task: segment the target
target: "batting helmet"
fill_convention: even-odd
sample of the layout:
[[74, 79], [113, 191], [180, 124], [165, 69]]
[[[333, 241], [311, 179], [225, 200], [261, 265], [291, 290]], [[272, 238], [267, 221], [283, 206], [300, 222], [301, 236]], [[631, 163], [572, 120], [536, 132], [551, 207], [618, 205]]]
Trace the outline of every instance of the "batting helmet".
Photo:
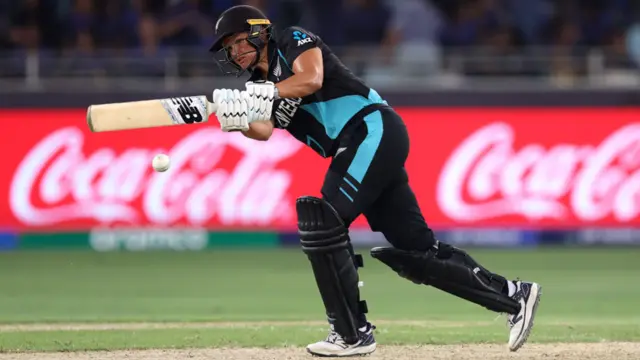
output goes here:
[[[220, 66], [223, 73], [241, 75], [244, 71], [233, 59], [228, 49], [223, 46], [224, 40], [230, 36], [242, 32], [248, 32], [248, 36], [246, 40], [256, 51], [256, 56], [249, 68], [253, 68], [259, 60], [261, 50], [271, 38], [271, 31], [272, 25], [263, 12], [254, 7], [246, 5], [239, 5], [230, 8], [223, 12], [218, 19], [215, 25], [215, 34], [217, 39], [210, 49], [216, 55], [216, 61]], [[231, 65], [236, 71], [227, 72], [224, 65]]]

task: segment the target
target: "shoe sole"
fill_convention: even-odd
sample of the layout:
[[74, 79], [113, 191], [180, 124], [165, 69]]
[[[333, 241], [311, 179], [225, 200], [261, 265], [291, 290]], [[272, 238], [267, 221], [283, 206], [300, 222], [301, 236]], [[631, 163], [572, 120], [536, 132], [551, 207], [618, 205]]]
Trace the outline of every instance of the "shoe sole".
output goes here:
[[525, 314], [529, 314], [528, 319], [529, 319], [528, 323], [526, 322], [527, 318], [525, 315], [525, 325], [521, 334], [521, 335], [514, 345], [510, 347], [510, 351], [514, 352], [518, 350], [527, 340], [529, 336], [534, 325], [534, 320], [536, 313], [540, 300], [542, 293], [542, 287], [538, 284], [533, 284], [530, 296], [535, 295], [535, 301], [531, 302], [532, 301], [527, 302], [525, 312]]
[[374, 343], [366, 346], [361, 346], [350, 349], [342, 354], [325, 354], [313, 352], [307, 347], [307, 352], [313, 356], [320, 357], [348, 357], [367, 356], [373, 353], [377, 349], [377, 345], [378, 344]]

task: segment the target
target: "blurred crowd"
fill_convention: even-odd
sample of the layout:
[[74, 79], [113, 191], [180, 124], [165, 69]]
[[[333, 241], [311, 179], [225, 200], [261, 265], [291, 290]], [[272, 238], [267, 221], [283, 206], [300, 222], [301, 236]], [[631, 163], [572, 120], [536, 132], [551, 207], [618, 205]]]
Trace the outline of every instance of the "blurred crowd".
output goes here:
[[[61, 54], [69, 58], [95, 58], [88, 71], [105, 68], [98, 63], [100, 57], [110, 56], [139, 60], [139, 71], [164, 72], [166, 65], [165, 58], [176, 51], [184, 57], [207, 57], [206, 50], [214, 39], [213, 25], [218, 15], [228, 7], [242, 3], [262, 8], [279, 27], [301, 25], [317, 33], [341, 55], [368, 58], [366, 49], [374, 49], [380, 62], [377, 68], [393, 66], [409, 72], [455, 66], [442, 59], [461, 59], [465, 72], [482, 74], [513, 73], [540, 73], [539, 67], [526, 65], [541, 63], [536, 57], [547, 55], [566, 62], [558, 61], [555, 66], [577, 73], [586, 65], [584, 59], [588, 51], [598, 47], [611, 55], [606, 62], [610, 67], [637, 68], [640, 64], [640, 0], [242, 0], [0, 0], [0, 53], [24, 54], [36, 50], [56, 56]], [[503, 61], [472, 61], [489, 56]], [[78, 65], [67, 66], [79, 70]]]

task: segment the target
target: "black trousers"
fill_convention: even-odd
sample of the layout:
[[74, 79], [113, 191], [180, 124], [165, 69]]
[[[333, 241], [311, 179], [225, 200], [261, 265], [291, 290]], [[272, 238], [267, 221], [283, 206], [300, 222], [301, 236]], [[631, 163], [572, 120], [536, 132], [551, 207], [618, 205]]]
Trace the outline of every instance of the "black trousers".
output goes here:
[[360, 215], [364, 215], [373, 231], [381, 232], [394, 247], [406, 250], [426, 250], [435, 243], [434, 233], [427, 225], [419, 207], [415, 196], [409, 185], [405, 164], [409, 151], [409, 139], [406, 127], [400, 117], [391, 107], [384, 105], [371, 105], [356, 116], [340, 137], [337, 151], [326, 175], [322, 189], [323, 198], [335, 208], [348, 226]]

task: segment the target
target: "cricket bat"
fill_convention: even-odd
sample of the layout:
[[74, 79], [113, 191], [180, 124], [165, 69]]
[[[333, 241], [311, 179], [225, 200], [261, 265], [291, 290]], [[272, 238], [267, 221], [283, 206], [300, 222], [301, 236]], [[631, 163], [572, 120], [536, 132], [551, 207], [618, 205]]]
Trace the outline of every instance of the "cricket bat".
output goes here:
[[192, 96], [114, 103], [96, 104], [88, 107], [86, 119], [91, 132], [101, 132], [136, 129], [189, 124], [197, 124], [207, 122], [211, 114], [215, 113], [217, 105], [208, 101], [207, 96], [202, 95], [198, 96]]

